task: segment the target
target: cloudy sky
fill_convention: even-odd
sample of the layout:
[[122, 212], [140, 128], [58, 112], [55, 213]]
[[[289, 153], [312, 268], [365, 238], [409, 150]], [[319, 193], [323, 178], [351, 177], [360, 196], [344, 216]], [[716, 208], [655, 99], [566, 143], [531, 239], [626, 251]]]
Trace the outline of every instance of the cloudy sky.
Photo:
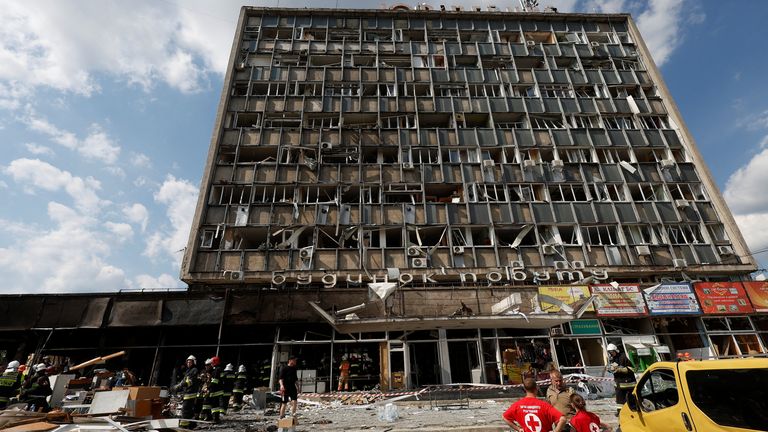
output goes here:
[[[0, 293], [109, 291], [125, 289], [184, 287], [178, 279], [180, 258], [187, 239], [225, 69], [241, 2], [190, 0], [133, 0], [127, 3], [109, 0], [0, 0], [0, 203]], [[768, 88], [764, 42], [768, 3], [763, 0], [742, 0], [737, 2], [678, 0], [540, 0], [541, 6], [554, 5], [562, 11], [599, 12], [632, 12], [696, 140], [738, 220], [753, 252], [768, 248], [768, 193]], [[338, 0], [310, 2], [315, 7], [382, 7], [387, 2]], [[304, 7], [311, 4], [284, 0], [248, 5]], [[475, 2], [465, 6], [493, 4], [501, 8], [516, 6], [517, 1]], [[757, 254], [765, 267], [768, 253]]]

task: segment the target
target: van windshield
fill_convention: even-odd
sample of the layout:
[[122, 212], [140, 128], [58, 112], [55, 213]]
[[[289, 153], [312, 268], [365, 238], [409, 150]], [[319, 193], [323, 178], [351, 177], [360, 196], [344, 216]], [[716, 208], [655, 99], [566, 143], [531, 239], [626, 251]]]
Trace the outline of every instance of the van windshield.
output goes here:
[[764, 431], [768, 430], [768, 398], [764, 397], [768, 386], [768, 369], [737, 369], [735, 370], [713, 370], [687, 371], [686, 376], [692, 400], [695, 405], [714, 422], [722, 426], [736, 427]]

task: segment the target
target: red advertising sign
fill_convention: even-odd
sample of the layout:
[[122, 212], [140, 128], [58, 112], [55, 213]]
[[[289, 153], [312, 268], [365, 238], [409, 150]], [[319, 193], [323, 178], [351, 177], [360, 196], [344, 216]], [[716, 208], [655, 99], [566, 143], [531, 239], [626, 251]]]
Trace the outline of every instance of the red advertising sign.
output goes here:
[[702, 308], [703, 314], [738, 314], [755, 312], [747, 297], [745, 290], [739, 282], [701, 282], [695, 284], [694, 288]]
[[759, 281], [755, 282], [742, 282], [745, 288], [751, 302], [754, 307], [756, 312], [768, 312], [768, 281]]
[[594, 303], [598, 316], [642, 316], [647, 314], [647, 310], [646, 305], [638, 285], [608, 284], [603, 285], [591, 285], [590, 288], [592, 294], [597, 296]]

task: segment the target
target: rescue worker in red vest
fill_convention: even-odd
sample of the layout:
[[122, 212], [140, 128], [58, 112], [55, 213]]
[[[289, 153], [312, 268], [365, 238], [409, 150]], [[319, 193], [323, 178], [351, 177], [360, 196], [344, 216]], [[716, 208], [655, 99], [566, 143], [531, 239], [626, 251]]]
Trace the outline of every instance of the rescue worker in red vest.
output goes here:
[[9, 362], [6, 369], [0, 378], [0, 410], [4, 410], [9, 405], [11, 398], [15, 396], [21, 386], [22, 380], [22, 374], [18, 371], [20, 364], [17, 360]]
[[47, 366], [45, 363], [40, 363], [34, 367], [35, 374], [28, 379], [23, 386], [19, 400], [27, 403], [27, 410], [39, 412], [47, 412], [51, 409], [46, 398], [52, 394], [49, 380], [46, 372]]
[[340, 391], [344, 390], [349, 392], [349, 383], [350, 369], [351, 365], [345, 354], [342, 358], [339, 368], [340, 373], [338, 385], [337, 390]]
[[236, 376], [233, 364], [230, 363], [225, 366], [221, 379], [221, 383], [223, 394], [220, 400], [220, 404], [221, 414], [226, 415], [229, 404], [230, 398], [232, 397]]
[[209, 386], [209, 396], [211, 404], [211, 410], [214, 423], [219, 423], [221, 420], [221, 415], [224, 410], [221, 404], [222, 397], [224, 393], [222, 385], [222, 371], [220, 367], [220, 358], [216, 356], [211, 358], [212, 371], [210, 372], [211, 378]]
[[183, 392], [182, 401], [181, 418], [184, 419], [179, 422], [180, 427], [193, 428], [196, 424], [188, 420], [195, 418], [195, 406], [200, 388], [200, 384], [198, 374], [198, 370], [196, 366], [196, 358], [191, 354], [186, 360], [186, 370], [181, 381], [174, 390]]
[[247, 392], [248, 380], [247, 371], [245, 365], [240, 365], [234, 382], [233, 391], [234, 402], [233, 403], [233, 409], [237, 411], [241, 410], [243, 405], [243, 395]]

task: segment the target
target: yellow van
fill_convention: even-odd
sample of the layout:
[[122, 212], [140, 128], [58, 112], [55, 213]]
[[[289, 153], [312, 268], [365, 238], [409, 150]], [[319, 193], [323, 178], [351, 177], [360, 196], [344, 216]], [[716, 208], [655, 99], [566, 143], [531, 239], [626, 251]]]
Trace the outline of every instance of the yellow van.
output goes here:
[[658, 362], [650, 366], [641, 377], [621, 410], [619, 420], [619, 432], [671, 432], [768, 431], [768, 359], [749, 358], [745, 359], [698, 361]]

